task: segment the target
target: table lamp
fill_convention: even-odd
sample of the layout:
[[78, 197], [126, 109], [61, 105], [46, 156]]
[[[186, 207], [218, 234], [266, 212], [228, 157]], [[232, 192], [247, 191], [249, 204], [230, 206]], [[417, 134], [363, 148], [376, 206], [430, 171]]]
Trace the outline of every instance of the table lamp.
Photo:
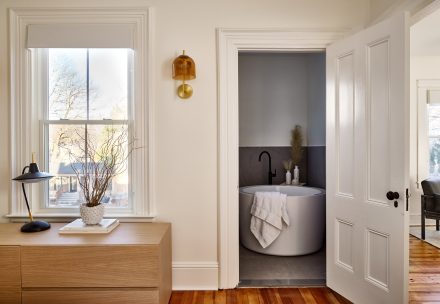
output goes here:
[[[25, 183], [34, 183], [41, 182], [50, 179], [55, 176], [49, 174], [45, 172], [40, 172], [37, 164], [35, 163], [34, 154], [32, 154], [32, 161], [29, 166], [25, 166], [22, 171], [22, 175], [19, 176], [13, 179], [15, 181], [22, 182], [22, 187], [23, 193], [28, 211], [30, 222], [25, 224], [21, 228], [21, 232], [37, 232], [46, 230], [50, 228], [50, 224], [44, 221], [34, 221], [29, 205], [29, 204], [25, 189]], [[29, 172], [25, 173], [27, 168]]]

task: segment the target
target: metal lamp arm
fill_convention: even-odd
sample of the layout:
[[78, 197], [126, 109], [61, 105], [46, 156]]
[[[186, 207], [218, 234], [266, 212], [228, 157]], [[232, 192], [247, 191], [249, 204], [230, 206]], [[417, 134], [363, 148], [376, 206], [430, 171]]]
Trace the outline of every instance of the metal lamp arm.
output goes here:
[[[27, 195], [25, 189], [24, 183], [22, 183], [22, 189], [24, 196], [26, 205], [28, 210], [28, 214], [31, 222], [33, 221], [33, 217], [29, 206]], [[26, 171], [26, 169], [29, 169], [29, 166], [25, 166], [22, 171], [22, 173], [23, 175]]]

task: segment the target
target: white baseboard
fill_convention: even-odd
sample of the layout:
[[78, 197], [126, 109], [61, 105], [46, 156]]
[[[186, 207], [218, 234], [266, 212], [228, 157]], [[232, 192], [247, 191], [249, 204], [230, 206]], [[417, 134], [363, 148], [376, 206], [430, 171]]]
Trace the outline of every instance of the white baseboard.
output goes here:
[[172, 288], [174, 290], [218, 290], [218, 274], [219, 268], [217, 262], [172, 262], [172, 273], [173, 277]]

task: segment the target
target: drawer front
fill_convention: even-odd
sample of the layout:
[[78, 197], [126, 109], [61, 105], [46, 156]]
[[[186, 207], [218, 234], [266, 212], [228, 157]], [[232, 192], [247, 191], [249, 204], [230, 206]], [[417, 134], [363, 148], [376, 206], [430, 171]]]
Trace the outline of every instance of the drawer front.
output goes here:
[[158, 290], [113, 290], [79, 290], [41, 291], [23, 291], [22, 300], [22, 304], [100, 304], [136, 304], [140, 303], [149, 304], [154, 304], [158, 303]]
[[9, 304], [17, 304], [21, 303], [21, 285], [20, 262], [20, 247], [16, 246], [0, 246], [0, 303]]
[[20, 260], [20, 247], [16, 246], [0, 246], [0, 287], [17, 288], [21, 288]]
[[4, 290], [3, 287], [0, 287], [0, 303], [5, 304], [20, 304], [21, 302], [21, 290], [16, 288], [17, 289], [12, 289]]
[[21, 263], [22, 269], [22, 287], [28, 287], [155, 287], [159, 286], [158, 246], [37, 246], [35, 247], [22, 247]]

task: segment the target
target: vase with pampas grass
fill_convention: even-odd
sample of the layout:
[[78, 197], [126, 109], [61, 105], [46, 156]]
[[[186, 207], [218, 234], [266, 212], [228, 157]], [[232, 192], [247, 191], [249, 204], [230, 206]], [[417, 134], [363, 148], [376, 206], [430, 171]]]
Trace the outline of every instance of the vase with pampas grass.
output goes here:
[[286, 182], [285, 180], [286, 185], [290, 185], [292, 182], [292, 177], [291, 173], [292, 165], [292, 160], [287, 160], [289, 161], [283, 161], [283, 165], [285, 170], [286, 170]]
[[295, 166], [293, 179], [292, 184], [298, 185], [299, 183], [299, 163], [301, 162], [303, 155], [303, 138], [301, 126], [297, 125], [296, 125], [294, 129], [292, 130], [291, 145], [292, 146], [291, 153], [292, 161], [294, 166]]

